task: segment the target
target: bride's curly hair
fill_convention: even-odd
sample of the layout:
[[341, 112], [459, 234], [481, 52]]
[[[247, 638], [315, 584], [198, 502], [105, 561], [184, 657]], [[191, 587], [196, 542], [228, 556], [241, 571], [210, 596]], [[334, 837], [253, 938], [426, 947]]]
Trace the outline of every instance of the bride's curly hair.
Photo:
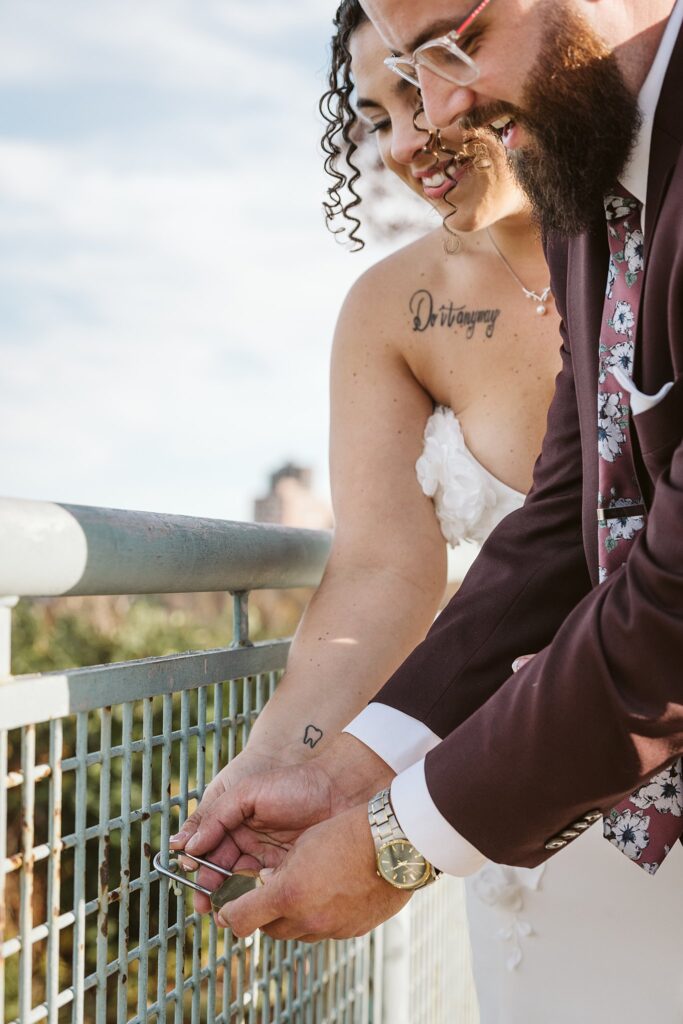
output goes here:
[[[362, 171], [354, 159], [363, 137], [363, 129], [351, 102], [354, 86], [351, 70], [350, 40], [355, 31], [369, 20], [358, 0], [341, 0], [333, 20], [335, 31], [331, 41], [331, 57], [327, 89], [319, 101], [319, 109], [326, 125], [320, 144], [325, 155], [324, 168], [332, 180], [327, 190], [323, 208], [327, 227], [335, 237], [346, 232], [355, 252], [363, 248], [365, 243], [358, 233], [361, 226], [360, 218], [356, 214], [362, 198], [356, 189]], [[435, 165], [445, 156], [451, 158], [453, 167], [464, 158], [470, 159], [477, 171], [486, 171], [491, 165], [491, 156], [484, 138], [484, 132], [470, 132], [458, 152], [447, 145], [440, 131], [421, 126], [418, 122], [424, 111], [418, 90], [418, 102], [413, 119], [416, 130], [425, 133], [423, 152], [431, 156]], [[447, 245], [447, 252], [455, 252], [459, 245], [459, 235], [450, 222], [459, 209], [448, 192], [444, 200], [451, 209], [443, 218], [443, 225], [451, 240]], [[448, 167], [445, 172], [450, 178], [451, 173]], [[339, 225], [339, 218], [346, 222]]]
[[[350, 100], [354, 86], [351, 71], [350, 38], [359, 26], [369, 20], [357, 0], [341, 0], [333, 21], [335, 32], [331, 41], [331, 62], [328, 77], [328, 88], [319, 101], [319, 109], [327, 124], [320, 144], [325, 155], [324, 168], [333, 181], [328, 188], [323, 206], [327, 228], [336, 236], [346, 231], [356, 251], [364, 248], [364, 241], [357, 235], [361, 225], [360, 219], [352, 212], [361, 204], [361, 197], [355, 189], [361, 173], [353, 158], [359, 146], [354, 137], [354, 127], [358, 132], [358, 119]], [[344, 226], [334, 226], [340, 216], [347, 222]]]

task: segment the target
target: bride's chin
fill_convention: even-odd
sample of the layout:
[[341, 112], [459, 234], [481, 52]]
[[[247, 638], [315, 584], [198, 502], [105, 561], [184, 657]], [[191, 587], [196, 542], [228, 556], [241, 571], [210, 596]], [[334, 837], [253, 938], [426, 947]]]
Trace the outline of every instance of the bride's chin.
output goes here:
[[438, 209], [439, 214], [450, 229], [457, 232], [463, 232], [468, 233], [477, 230], [479, 226], [479, 218], [477, 210], [470, 211], [465, 208], [457, 207], [457, 211], [447, 204], [439, 204]]

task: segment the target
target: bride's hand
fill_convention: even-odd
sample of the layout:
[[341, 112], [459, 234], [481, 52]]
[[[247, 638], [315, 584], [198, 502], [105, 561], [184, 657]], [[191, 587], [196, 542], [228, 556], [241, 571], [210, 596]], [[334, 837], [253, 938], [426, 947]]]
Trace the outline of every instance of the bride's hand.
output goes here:
[[297, 759], [292, 753], [285, 751], [268, 751], [248, 746], [223, 767], [206, 787], [196, 809], [181, 826], [181, 832], [187, 824], [199, 819], [206, 813], [210, 805], [245, 778], [252, 775], [262, 774], [272, 770], [290, 766], [297, 763]]
[[294, 763], [294, 758], [279, 754], [276, 752], [261, 750], [247, 746], [244, 750], [226, 764], [206, 787], [198, 807], [204, 810], [219, 797], [240, 781], [250, 775], [259, 774]]
[[[211, 806], [244, 779], [296, 763], [293, 754], [260, 750], [254, 745], [252, 749], [248, 746], [220, 770], [207, 786], [194, 812], [181, 824], [179, 832], [171, 838], [171, 846], [180, 852], [195, 829], [197, 822], [206, 815]], [[278, 852], [265, 835], [243, 828], [245, 835], [226, 835], [220, 850], [212, 851], [216, 862], [228, 869], [277, 864], [286, 851]], [[209, 889], [215, 889], [223, 880], [223, 876], [202, 867], [196, 880]], [[195, 893], [195, 908], [204, 914], [211, 909], [208, 897]], [[193, 871], [197, 865], [189, 858], [180, 857], [184, 870]], [[250, 847], [257, 856], [255, 861], [244, 854]], [[266, 857], [260, 848], [263, 844], [264, 850]]]

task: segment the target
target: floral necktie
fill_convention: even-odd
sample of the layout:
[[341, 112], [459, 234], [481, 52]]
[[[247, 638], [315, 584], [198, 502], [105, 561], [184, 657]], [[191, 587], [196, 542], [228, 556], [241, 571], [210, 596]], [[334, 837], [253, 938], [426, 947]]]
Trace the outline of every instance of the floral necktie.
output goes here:
[[[642, 205], [622, 189], [620, 195], [606, 196], [605, 204], [610, 252], [608, 277], [599, 351], [598, 420], [599, 482], [598, 506], [599, 578], [601, 583], [625, 562], [635, 537], [645, 526], [645, 509], [635, 473], [630, 434], [630, 394], [628, 388], [633, 372], [635, 335], [643, 272], [643, 236], [640, 220]], [[682, 766], [679, 759], [613, 808], [604, 819], [604, 836], [623, 853], [653, 875], [683, 830], [683, 799]]]

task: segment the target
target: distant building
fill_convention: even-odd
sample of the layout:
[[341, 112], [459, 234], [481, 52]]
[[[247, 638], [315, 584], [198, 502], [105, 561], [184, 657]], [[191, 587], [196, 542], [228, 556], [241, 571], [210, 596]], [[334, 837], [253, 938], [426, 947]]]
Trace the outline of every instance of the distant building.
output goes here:
[[312, 489], [312, 470], [288, 462], [270, 476], [268, 493], [264, 497], [254, 500], [254, 521], [296, 527], [316, 529], [327, 529], [332, 527], [333, 522], [332, 511], [328, 502], [316, 495]]

